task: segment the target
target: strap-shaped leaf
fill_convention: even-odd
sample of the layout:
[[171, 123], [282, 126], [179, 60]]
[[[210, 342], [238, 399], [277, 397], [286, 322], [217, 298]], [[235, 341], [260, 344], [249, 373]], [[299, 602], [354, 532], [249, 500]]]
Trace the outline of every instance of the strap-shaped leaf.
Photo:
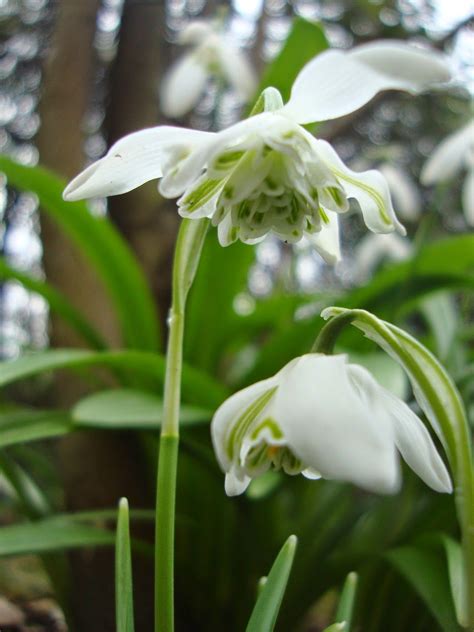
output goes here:
[[280, 551], [260, 592], [246, 629], [246, 632], [272, 632], [274, 628], [286, 588], [292, 566], [296, 548], [297, 540], [296, 536], [290, 536]]
[[[74, 423], [83, 426], [88, 426], [108, 428], [131, 428], [156, 430], [161, 424], [163, 417], [163, 399], [153, 394], [133, 389], [110, 389], [89, 395], [79, 401], [72, 410], [72, 416]], [[213, 414], [213, 410], [183, 405], [180, 408], [180, 421], [183, 426], [192, 425], [209, 421]]]
[[345, 623], [344, 632], [350, 632], [352, 623], [354, 606], [355, 601], [358, 578], [356, 573], [352, 572], [347, 576], [339, 602], [336, 617], [336, 622]]
[[115, 562], [115, 592], [116, 614], [116, 628], [117, 632], [134, 632], [133, 597], [132, 566], [131, 549], [129, 527], [129, 511], [127, 499], [122, 498], [119, 505], [116, 535]]
[[107, 346], [102, 337], [74, 306], [59, 292], [54, 287], [43, 281], [32, 277], [11, 267], [4, 259], [0, 257], [0, 279], [17, 281], [27, 289], [42, 296], [48, 304], [49, 308], [57, 314], [75, 330], [83, 339], [90, 346], [97, 349], [103, 349]]
[[[23, 356], [17, 359], [0, 364], [0, 387], [19, 380], [47, 371], [67, 368], [71, 369], [87, 368], [97, 366], [120, 370], [121, 374], [142, 380], [146, 387], [161, 391], [163, 384], [165, 372], [165, 359], [160, 354], [129, 350], [111, 351], [98, 352], [74, 349], [55, 349]], [[183, 400], [206, 407], [214, 407], [220, 404], [228, 394], [227, 389], [204, 372], [185, 365], [183, 369], [182, 384]]]
[[389, 560], [408, 581], [423, 600], [432, 614], [445, 632], [459, 632], [460, 628], [456, 620], [456, 616], [448, 579], [447, 569], [441, 556], [434, 551], [412, 546], [406, 546], [389, 551], [386, 555]]
[[0, 413], [0, 448], [36, 440], [51, 438], [63, 435], [73, 430], [72, 424], [70, 418], [66, 413], [60, 411], [17, 409]]
[[40, 167], [30, 167], [19, 164], [4, 156], [0, 156], [0, 170], [6, 174], [9, 183], [20, 190], [33, 192], [37, 195], [41, 206], [75, 243], [87, 259], [91, 262], [104, 284], [115, 306], [121, 325], [125, 343], [132, 348], [154, 350], [159, 349], [159, 325], [152, 296], [144, 276], [134, 256], [118, 232], [106, 218], [93, 216], [84, 202], [66, 202], [61, 198], [66, 182], [49, 171]]

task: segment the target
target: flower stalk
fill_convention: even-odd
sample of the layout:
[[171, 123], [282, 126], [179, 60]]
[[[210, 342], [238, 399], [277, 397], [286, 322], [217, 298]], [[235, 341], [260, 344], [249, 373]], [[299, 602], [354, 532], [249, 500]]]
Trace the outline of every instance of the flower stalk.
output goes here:
[[163, 419], [160, 440], [157, 477], [155, 539], [155, 632], [174, 632], [174, 543], [175, 521], [176, 483], [178, 458], [183, 336], [184, 332], [186, 298], [196, 273], [209, 222], [205, 219], [198, 222], [183, 221], [178, 234], [173, 266], [172, 301], [168, 323], [169, 331], [164, 392]]
[[352, 324], [377, 344], [403, 367], [411, 381], [415, 397], [445, 449], [454, 480], [455, 501], [461, 533], [464, 569], [463, 578], [466, 598], [458, 622], [469, 630], [474, 629], [474, 467], [471, 446], [470, 430], [461, 398], [454, 384], [448, 375], [432, 354], [417, 341], [402, 330], [382, 320], [363, 310], [350, 310], [336, 307], [324, 310], [322, 314], [323, 318], [330, 319], [321, 331], [315, 344], [315, 351], [324, 352], [331, 350], [337, 338], [347, 324]]

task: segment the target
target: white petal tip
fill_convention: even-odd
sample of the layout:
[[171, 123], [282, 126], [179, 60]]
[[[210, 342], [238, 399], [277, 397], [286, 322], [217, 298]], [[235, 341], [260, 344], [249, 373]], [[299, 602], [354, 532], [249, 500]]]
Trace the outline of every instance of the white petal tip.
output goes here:
[[236, 475], [232, 473], [228, 473], [225, 477], [225, 491], [227, 496], [231, 497], [241, 495], [247, 488], [250, 482], [250, 478], [245, 475], [243, 480], [239, 479]]

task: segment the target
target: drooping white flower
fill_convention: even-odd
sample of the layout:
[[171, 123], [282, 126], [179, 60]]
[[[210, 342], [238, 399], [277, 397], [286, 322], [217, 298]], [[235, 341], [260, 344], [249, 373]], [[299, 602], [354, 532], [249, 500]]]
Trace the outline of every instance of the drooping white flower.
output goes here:
[[474, 226], [474, 120], [472, 120], [460, 129], [443, 140], [424, 165], [421, 175], [421, 183], [427, 186], [449, 180], [465, 167], [467, 172], [463, 187], [462, 200], [466, 221], [470, 226]]
[[160, 92], [162, 112], [169, 117], [178, 118], [190, 111], [197, 103], [204, 89], [206, 82], [211, 75], [221, 77], [234, 88], [239, 98], [244, 102], [249, 101], [254, 95], [257, 88], [257, 80], [251, 64], [241, 52], [229, 42], [229, 35], [223, 32], [217, 21], [196, 20], [187, 25], [180, 34], [178, 42], [184, 45], [191, 45], [192, 49], [173, 64], [164, 77]]
[[166, 126], [143, 130], [129, 135], [118, 141], [101, 160], [90, 166], [70, 183], [63, 194], [67, 200], [124, 193], [153, 178], [162, 178], [159, 188], [162, 195], [169, 198], [181, 196], [178, 202], [180, 215], [195, 218], [209, 217], [218, 228], [220, 244], [227, 245], [238, 239], [250, 244], [258, 242], [271, 232], [286, 241], [297, 242], [306, 234], [326, 261], [333, 263], [339, 259], [338, 215], [348, 210], [348, 197], [358, 200], [366, 226], [373, 232], [385, 233], [403, 229], [394, 213], [386, 180], [375, 169], [358, 174], [346, 167], [329, 143], [316, 139], [303, 128], [303, 124], [340, 117], [362, 107], [380, 90], [399, 89], [417, 93], [450, 77], [443, 57], [434, 51], [416, 48], [398, 41], [382, 41], [360, 46], [348, 52], [336, 50], [326, 51], [308, 63], [295, 80], [289, 102], [284, 106], [278, 92], [270, 87], [264, 92], [265, 111], [217, 133], [211, 133]]
[[354, 255], [354, 263], [357, 273], [364, 278], [369, 277], [370, 275], [380, 262], [384, 260], [401, 261], [409, 257], [413, 251], [413, 247], [410, 241], [401, 237], [393, 232], [388, 234], [368, 234], [362, 238], [355, 248]]
[[276, 375], [246, 388], [227, 399], [216, 412], [212, 421], [211, 430], [214, 447], [219, 463], [225, 474], [225, 486], [228, 496], [244, 492], [251, 480], [272, 468], [291, 475], [302, 474], [310, 479], [323, 478], [350, 482], [370, 491], [392, 494], [401, 488], [399, 454], [427, 485], [440, 492], [452, 492], [449, 474], [425, 426], [404, 402], [377, 383], [370, 373], [359, 365], [349, 364], [345, 355], [328, 356], [312, 353], [292, 360]]

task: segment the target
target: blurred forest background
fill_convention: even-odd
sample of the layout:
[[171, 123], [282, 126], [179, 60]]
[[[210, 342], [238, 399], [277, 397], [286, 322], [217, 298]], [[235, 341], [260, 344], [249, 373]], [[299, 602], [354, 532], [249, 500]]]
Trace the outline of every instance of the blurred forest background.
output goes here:
[[[105, 153], [108, 146], [124, 134], [144, 127], [167, 123], [159, 108], [159, 84], [168, 66], [184, 52], [177, 42], [178, 34], [192, 19], [213, 17], [219, 11], [229, 37], [246, 52], [260, 77], [281, 48], [297, 15], [321, 23], [331, 46], [345, 48], [375, 39], [394, 38], [429, 44], [451, 57], [456, 76], [449, 93], [432, 93], [415, 98], [407, 94], [383, 93], [360, 111], [320, 127], [318, 136], [330, 140], [345, 162], [358, 169], [388, 165], [402, 170], [418, 189], [421, 217], [403, 217], [416, 250], [438, 236], [464, 234], [468, 228], [461, 210], [461, 177], [436, 191], [418, 187], [420, 168], [440, 140], [468, 120], [474, 91], [474, 6], [471, 0], [240, 0], [224, 3], [206, 0], [0, 0], [0, 151], [25, 165], [42, 164], [67, 180]], [[5, 360], [48, 347], [84, 347], [84, 339], [48, 303], [21, 275], [41, 282], [45, 279], [82, 313], [108, 346], [119, 347], [123, 344], [120, 319], [93, 268], [56, 222], [40, 211], [36, 195], [7, 186], [7, 179], [0, 176], [1, 250], [0, 285], [0, 356]], [[258, 313], [253, 326], [262, 340], [270, 319], [278, 319], [282, 330], [291, 325], [290, 313], [298, 306], [303, 316], [319, 313], [321, 304], [313, 305], [308, 299], [323, 292], [334, 296], [364, 285], [366, 278], [354, 264], [356, 247], [364, 231], [359, 218], [353, 216], [343, 225], [343, 262], [334, 270], [303, 246], [291, 250], [270, 239], [255, 249], [239, 245], [230, 247], [241, 254], [246, 267], [229, 268], [236, 278], [230, 289], [219, 286], [219, 268], [206, 269], [214, 287], [242, 318], [253, 313], [258, 302], [268, 307]], [[115, 506], [118, 496], [127, 495], [135, 507], [149, 507], [152, 493], [143, 483], [143, 464], [138, 445], [128, 435], [84, 432], [66, 436], [53, 446], [48, 443], [38, 457], [23, 447], [12, 456], [34, 474], [59, 507], [75, 511]], [[94, 216], [108, 216], [138, 258], [164, 329], [169, 304], [171, 259], [179, 219], [174, 202], [159, 198], [154, 181], [124, 196], [89, 203]], [[78, 631], [96, 632], [113, 629], [107, 610], [113, 612], [113, 587], [109, 581], [111, 553], [75, 555], [73, 562], [76, 590], [71, 607]], [[221, 308], [218, 304], [214, 314], [194, 321], [194, 340], [201, 336], [199, 349], [188, 342], [187, 357], [231, 385], [241, 385], [243, 378], [260, 377], [253, 347], [242, 343], [242, 335], [235, 323], [236, 338], [225, 341], [217, 339], [205, 346]], [[60, 373], [57, 377], [43, 376], [10, 387], [8, 397], [26, 406], [68, 407], [91, 389], [91, 380]], [[200, 103], [185, 119], [170, 123], [216, 131], [237, 121], [245, 109], [230, 88], [222, 94], [211, 78]], [[48, 593], [41, 575], [30, 558], [24, 563], [15, 559], [0, 563], [0, 594], [29, 597]], [[139, 560], [136, 575], [140, 593], [138, 630], [146, 630], [147, 600], [150, 593], [150, 571]], [[183, 629], [197, 630], [202, 598], [199, 590], [182, 614]], [[266, 552], [258, 561], [266, 565], [277, 549], [266, 550], [262, 533], [260, 543]], [[5, 525], [17, 514], [4, 497]], [[365, 632], [384, 629], [380, 612]], [[257, 522], [257, 509], [232, 501]], [[433, 619], [425, 618], [416, 629], [429, 630]], [[294, 296], [294, 302], [277, 303], [281, 295]], [[179, 557], [194, 556], [184, 543]], [[392, 580], [389, 575], [381, 589], [389, 593]], [[346, 498], [340, 498], [339, 512], [345, 513]], [[297, 630], [285, 620], [280, 630]], [[447, 499], [437, 502], [446, 516]], [[186, 582], [181, 578], [177, 583], [184, 595]], [[149, 535], [145, 526], [138, 534], [146, 540]], [[338, 565], [332, 578], [343, 576]], [[301, 494], [299, 503], [312, 502]], [[350, 523], [355, 513], [344, 516]], [[204, 486], [200, 492], [212, 496]], [[292, 612], [302, 616], [296, 605]]]

